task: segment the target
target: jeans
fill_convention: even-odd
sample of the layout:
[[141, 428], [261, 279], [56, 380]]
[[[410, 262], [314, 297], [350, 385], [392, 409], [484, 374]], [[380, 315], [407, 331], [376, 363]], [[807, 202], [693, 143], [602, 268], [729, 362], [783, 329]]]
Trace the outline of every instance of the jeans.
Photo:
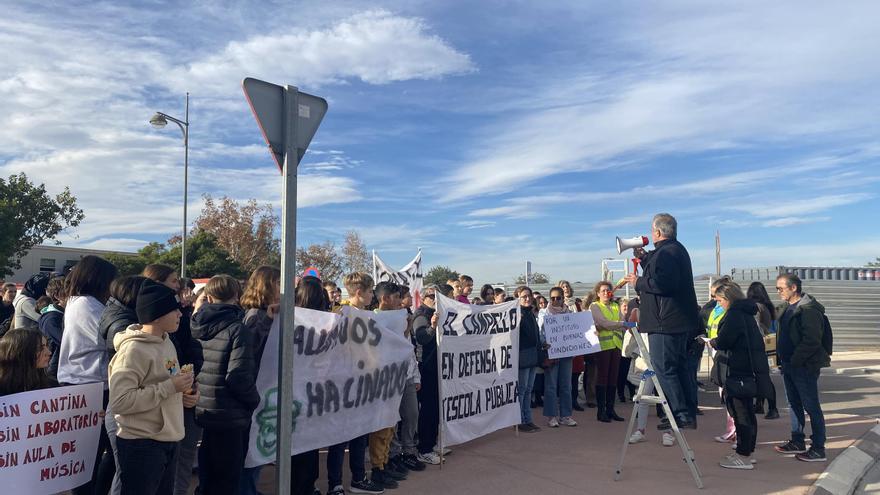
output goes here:
[[688, 375], [687, 357], [688, 332], [679, 333], [652, 333], [648, 335], [650, 353], [654, 370], [673, 413], [678, 420], [690, 421], [694, 419], [689, 412], [691, 402], [695, 403], [695, 398], [691, 398], [690, 384], [691, 380]]
[[120, 495], [121, 491], [120, 464], [118, 455], [117, 440], [116, 434], [118, 430], [118, 425], [112, 412], [108, 407], [105, 413], [104, 423], [107, 433], [109, 442], [111, 447], [116, 468], [112, 481], [110, 495]]
[[726, 404], [728, 412], [732, 418], [735, 426], [737, 442], [736, 451], [739, 455], [748, 457], [754, 452], [756, 444], [757, 432], [757, 422], [754, 410], [754, 398], [749, 398], [743, 399], [726, 396]]
[[177, 467], [174, 485], [174, 495], [188, 495], [191, 482], [193, 466], [198, 450], [197, 445], [202, 435], [202, 428], [195, 421], [195, 408], [184, 408], [184, 418], [185, 436], [179, 443], [177, 454]]
[[264, 466], [257, 466], [252, 468], [244, 468], [240, 477], [239, 490], [239, 495], [259, 495], [260, 492], [257, 490], [257, 486], [262, 468]]
[[570, 417], [572, 413], [571, 386], [572, 357], [558, 359], [553, 365], [546, 369], [544, 373], [545, 379], [544, 407], [543, 412], [545, 417]]
[[176, 468], [175, 458], [178, 442], [163, 442], [146, 439], [135, 439], [131, 440], [117, 437], [116, 441], [118, 450], [121, 485], [121, 494], [126, 495], [172, 495]]
[[795, 367], [783, 362], [782, 370], [786, 395], [790, 406], [791, 434], [791, 440], [803, 444], [805, 440], [805, 412], [809, 414], [812, 432], [811, 439], [812, 448], [824, 454], [826, 435], [825, 421], [819, 400], [818, 391], [818, 379], [820, 374], [819, 370], [813, 371], [800, 367]]
[[532, 389], [536, 374], [537, 367], [519, 368], [518, 387], [518, 399], [520, 403], [521, 413], [521, 423], [524, 424], [532, 423], [532, 417], [530, 399]]
[[201, 493], [213, 495], [237, 495], [248, 445], [249, 427], [243, 428], [220, 429], [208, 428], [203, 429], [202, 443], [198, 453], [199, 463]]
[[[649, 412], [650, 404], [644, 401], [640, 401], [637, 407], [637, 429], [643, 432], [645, 432], [647, 425], [647, 420]], [[654, 384], [652, 379], [648, 378], [642, 382], [646, 385], [641, 393], [645, 396], [649, 396], [654, 394]]]
[[695, 418], [698, 405], [698, 381], [697, 377], [703, 355], [703, 347], [700, 347], [699, 353], [695, 350], [687, 352], [687, 373], [689, 382], [686, 391], [686, 399], [688, 406], [688, 412], [691, 418]]
[[342, 485], [343, 479], [343, 464], [346, 445], [349, 447], [349, 466], [352, 476], [352, 481], [358, 481], [362, 480], [366, 477], [365, 462], [366, 451], [369, 435], [363, 435], [352, 440], [332, 446], [328, 449], [327, 464], [328, 490], [332, 490], [336, 486]]
[[399, 408], [401, 419], [398, 435], [392, 438], [391, 453], [391, 458], [401, 454], [413, 454], [417, 453], [416, 445], [416, 437], [419, 411], [416, 387], [415, 383], [408, 383], [404, 391]]

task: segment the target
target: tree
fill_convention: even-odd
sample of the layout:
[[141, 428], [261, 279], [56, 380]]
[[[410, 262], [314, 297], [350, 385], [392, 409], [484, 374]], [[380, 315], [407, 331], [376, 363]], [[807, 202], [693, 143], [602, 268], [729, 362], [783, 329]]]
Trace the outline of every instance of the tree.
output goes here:
[[269, 204], [261, 206], [253, 199], [241, 204], [226, 196], [216, 201], [208, 194], [204, 194], [205, 205], [200, 215], [194, 222], [193, 234], [203, 231], [214, 235], [219, 246], [226, 251], [237, 264], [249, 273], [262, 265], [278, 266], [280, 262], [280, 240], [274, 237], [274, 232], [280, 221]]
[[433, 266], [425, 275], [423, 281], [425, 286], [445, 284], [450, 279], [458, 279], [459, 273], [446, 266]]
[[874, 260], [876, 261], [869, 262], [867, 263], [867, 267], [880, 267], [880, 257], [879, 257]]
[[[549, 277], [545, 274], [538, 272], [532, 273], [532, 278], [531, 283], [536, 284], [545, 284], [549, 283]], [[515, 284], [523, 285], [527, 283], [525, 275], [524, 274], [516, 277], [514, 281]]]
[[[249, 273], [245, 270], [221, 247], [213, 234], [199, 230], [187, 241], [187, 276], [194, 278], [206, 278], [219, 274], [227, 274], [240, 279], [246, 278]], [[164, 244], [153, 242], [140, 249], [135, 257], [115, 254], [109, 254], [105, 257], [115, 265], [121, 275], [136, 275], [141, 273], [146, 265], [156, 263], [164, 264], [178, 268], [180, 263], [181, 253], [180, 238], [169, 239], [169, 248]]]
[[357, 272], [370, 273], [371, 269], [371, 259], [365, 244], [356, 230], [349, 230], [346, 234], [341, 250], [341, 260], [344, 273], [350, 273]]
[[343, 258], [336, 250], [336, 245], [330, 241], [326, 241], [322, 244], [312, 244], [305, 248], [299, 246], [296, 251], [296, 273], [302, 273], [307, 267], [313, 267], [317, 268], [323, 281], [338, 281], [344, 273]]
[[25, 173], [10, 176], [7, 180], [0, 178], [0, 277], [11, 274], [13, 270], [21, 268], [21, 259], [34, 246], [51, 239], [68, 227], [77, 227], [84, 218], [84, 212], [76, 205], [76, 199], [67, 187], [53, 198], [47, 192], [44, 184], [36, 186], [30, 182]]

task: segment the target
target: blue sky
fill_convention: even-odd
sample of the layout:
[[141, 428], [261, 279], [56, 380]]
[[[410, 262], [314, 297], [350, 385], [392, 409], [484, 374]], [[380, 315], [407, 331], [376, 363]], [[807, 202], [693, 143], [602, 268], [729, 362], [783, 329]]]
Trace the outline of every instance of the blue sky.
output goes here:
[[680, 220], [680, 239], [690, 248], [697, 274], [714, 271], [714, 231], [721, 230], [724, 268], [786, 264], [859, 265], [880, 255], [880, 236], [871, 222], [877, 217], [879, 66], [876, 62], [880, 8], [875, 2], [742, 2], [723, 6], [702, 2], [366, 2], [358, 1], [135, 3], [65, 2], [48, 8], [41, 3], [2, 1], [0, 103], [6, 122], [0, 132], [0, 174], [24, 171], [54, 192], [69, 184], [87, 218], [63, 244], [129, 251], [178, 232], [182, 202], [182, 148], [177, 129], [154, 130], [146, 122], [156, 109], [182, 117], [184, 92], [191, 92], [190, 219], [200, 211], [202, 192], [280, 205], [280, 178], [240, 90], [240, 82], [246, 75], [293, 86], [328, 99], [331, 107], [300, 168], [299, 242], [339, 241], [346, 230], [355, 229], [391, 264], [403, 266], [422, 246], [427, 267], [443, 263], [483, 281], [510, 281], [528, 261], [553, 278], [595, 280], [601, 258], [615, 255], [613, 237], [646, 234], [652, 214], [667, 210]]

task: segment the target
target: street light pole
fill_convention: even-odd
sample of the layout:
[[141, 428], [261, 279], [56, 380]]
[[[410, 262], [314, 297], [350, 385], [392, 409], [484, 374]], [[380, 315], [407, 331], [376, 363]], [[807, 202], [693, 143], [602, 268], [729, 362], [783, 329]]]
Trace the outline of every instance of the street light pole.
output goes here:
[[184, 120], [180, 120], [162, 112], [156, 112], [154, 116], [150, 119], [150, 124], [155, 128], [159, 129], [164, 128], [169, 120], [177, 124], [181, 130], [183, 135], [185, 151], [184, 169], [183, 220], [183, 224], [181, 250], [181, 265], [179, 275], [183, 279], [186, 275], [186, 249], [187, 227], [188, 184], [188, 137], [189, 115], [189, 94], [187, 91], [185, 102], [185, 116]]

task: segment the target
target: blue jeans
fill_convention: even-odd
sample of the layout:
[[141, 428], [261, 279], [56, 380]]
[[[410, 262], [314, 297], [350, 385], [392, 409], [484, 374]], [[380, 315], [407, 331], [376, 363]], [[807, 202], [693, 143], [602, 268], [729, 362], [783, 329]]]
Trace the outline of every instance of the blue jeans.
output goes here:
[[687, 351], [687, 369], [689, 385], [686, 391], [686, 401], [688, 408], [688, 413], [691, 418], [695, 418], [698, 406], [698, 379], [697, 377], [704, 352], [704, 347], [700, 345], [700, 350], [696, 352], [696, 349]]
[[812, 432], [811, 437], [812, 448], [820, 452], [824, 452], [826, 437], [825, 421], [819, 400], [818, 391], [818, 379], [820, 374], [819, 370], [813, 371], [800, 367], [794, 367], [784, 362], [782, 368], [785, 391], [790, 406], [791, 440], [803, 444], [805, 440], [805, 412], [809, 414]]
[[328, 486], [330, 491], [337, 486], [342, 485], [343, 477], [343, 464], [346, 445], [349, 447], [349, 466], [352, 476], [352, 481], [361, 481], [366, 477], [365, 464], [366, 449], [368, 444], [369, 435], [364, 435], [351, 440], [329, 447], [327, 459]]
[[537, 371], [537, 367], [519, 368], [518, 389], [518, 399], [520, 403], [521, 413], [521, 424], [527, 424], [532, 422], [531, 401], [531, 394], [535, 378]]
[[572, 364], [573, 358], [566, 358], [558, 359], [550, 368], [546, 369], [544, 374], [545, 378], [544, 405], [543, 414], [547, 417], [570, 417], [572, 413], [571, 378]]
[[696, 390], [691, 391], [691, 379], [689, 378], [687, 349], [689, 332], [680, 333], [652, 333], [648, 335], [650, 352], [653, 367], [671, 409], [677, 420], [691, 421], [694, 417], [689, 412], [691, 402], [695, 410], [696, 399], [695, 401]]

